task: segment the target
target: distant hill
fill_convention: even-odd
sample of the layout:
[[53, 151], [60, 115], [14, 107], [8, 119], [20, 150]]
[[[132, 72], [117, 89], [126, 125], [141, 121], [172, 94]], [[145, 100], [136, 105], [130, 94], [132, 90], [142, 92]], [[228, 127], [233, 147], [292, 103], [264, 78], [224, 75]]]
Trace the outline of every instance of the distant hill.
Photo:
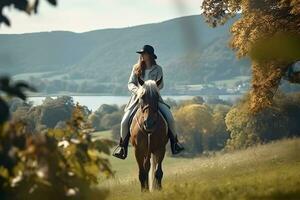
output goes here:
[[35, 83], [39, 82], [38, 87], [42, 90], [48, 92], [68, 91], [85, 92], [106, 92], [111, 89], [117, 92], [127, 90], [126, 84], [133, 64], [137, 61], [138, 55], [134, 52], [146, 44], [154, 45], [158, 58], [157, 62], [164, 68], [166, 85], [195, 84], [208, 83], [213, 81], [233, 79], [238, 76], [248, 76], [250, 73], [249, 60], [237, 60], [233, 51], [228, 48], [229, 34], [229, 28], [235, 19], [231, 20], [226, 24], [217, 28], [209, 28], [200, 14], [172, 19], [159, 23], [148, 24], [125, 28], [104, 29], [81, 33], [76, 33], [65, 31], [59, 31], [21, 34], [0, 34], [0, 73], [7, 73], [13, 75], [17, 79], [29, 79]]

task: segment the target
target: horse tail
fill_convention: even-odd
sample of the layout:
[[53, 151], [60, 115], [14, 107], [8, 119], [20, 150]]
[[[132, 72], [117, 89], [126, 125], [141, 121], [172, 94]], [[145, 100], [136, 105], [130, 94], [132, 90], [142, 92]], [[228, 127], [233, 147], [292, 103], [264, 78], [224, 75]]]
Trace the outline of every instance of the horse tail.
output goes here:
[[148, 181], [149, 179], [149, 190], [152, 191], [153, 191], [155, 186], [154, 187], [155, 181], [154, 183], [155, 179], [155, 174], [157, 163], [154, 155], [152, 154], [150, 161], [150, 168], [148, 176], [149, 177]]

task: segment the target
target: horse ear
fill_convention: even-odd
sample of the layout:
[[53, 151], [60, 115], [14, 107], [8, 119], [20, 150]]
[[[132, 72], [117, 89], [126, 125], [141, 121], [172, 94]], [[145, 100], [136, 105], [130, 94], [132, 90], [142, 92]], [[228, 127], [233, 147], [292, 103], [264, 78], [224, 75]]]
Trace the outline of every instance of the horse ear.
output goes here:
[[156, 84], [158, 87], [161, 83], [163, 79], [163, 77], [161, 77], [157, 82], [156, 80]]
[[141, 86], [145, 83], [144, 82], [140, 77], [139, 75], [138, 77], [138, 81]]

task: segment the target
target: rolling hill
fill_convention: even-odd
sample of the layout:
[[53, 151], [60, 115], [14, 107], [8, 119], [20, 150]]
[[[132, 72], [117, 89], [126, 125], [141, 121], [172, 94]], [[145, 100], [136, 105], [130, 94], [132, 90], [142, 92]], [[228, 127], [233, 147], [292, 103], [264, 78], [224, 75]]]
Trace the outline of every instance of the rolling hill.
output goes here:
[[155, 23], [123, 28], [104, 29], [81, 33], [62, 31], [43, 32], [20, 34], [0, 34], [0, 73], [13, 75], [17, 79], [30, 79], [34, 82], [40, 81], [44, 84], [38, 84], [39, 88], [48, 84], [51, 80], [56, 82], [53, 87], [45, 91], [54, 92], [63, 90], [71, 91], [70, 87], [64, 87], [65, 82], [70, 85], [75, 84], [80, 85], [74, 90], [78, 92], [89, 87], [91, 91], [104, 85], [110, 88], [116, 87], [126, 90], [126, 85], [132, 65], [137, 61], [138, 55], [134, 52], [146, 44], [154, 45], [158, 58], [157, 62], [164, 68], [165, 79], [167, 84], [199, 84], [219, 80], [227, 80], [239, 76], [246, 76], [250, 75], [249, 60], [237, 60], [233, 51], [228, 48], [229, 32], [230, 26], [236, 19], [231, 20], [223, 26], [215, 28], [209, 27], [205, 22], [202, 15], [192, 15]]

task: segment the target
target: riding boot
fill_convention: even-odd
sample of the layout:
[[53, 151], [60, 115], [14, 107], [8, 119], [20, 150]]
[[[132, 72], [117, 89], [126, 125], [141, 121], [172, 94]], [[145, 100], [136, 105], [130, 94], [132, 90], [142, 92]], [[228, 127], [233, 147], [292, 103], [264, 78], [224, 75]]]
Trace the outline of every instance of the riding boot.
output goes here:
[[113, 153], [113, 157], [114, 156], [121, 159], [125, 159], [127, 157], [128, 147], [130, 135], [129, 132], [125, 137], [123, 141], [121, 137], [120, 140], [119, 144], [116, 148]]
[[184, 147], [178, 142], [177, 135], [175, 137], [174, 135], [169, 128], [168, 134], [170, 141], [171, 148], [172, 154], [177, 154], [181, 152], [183, 149], [184, 151]]

